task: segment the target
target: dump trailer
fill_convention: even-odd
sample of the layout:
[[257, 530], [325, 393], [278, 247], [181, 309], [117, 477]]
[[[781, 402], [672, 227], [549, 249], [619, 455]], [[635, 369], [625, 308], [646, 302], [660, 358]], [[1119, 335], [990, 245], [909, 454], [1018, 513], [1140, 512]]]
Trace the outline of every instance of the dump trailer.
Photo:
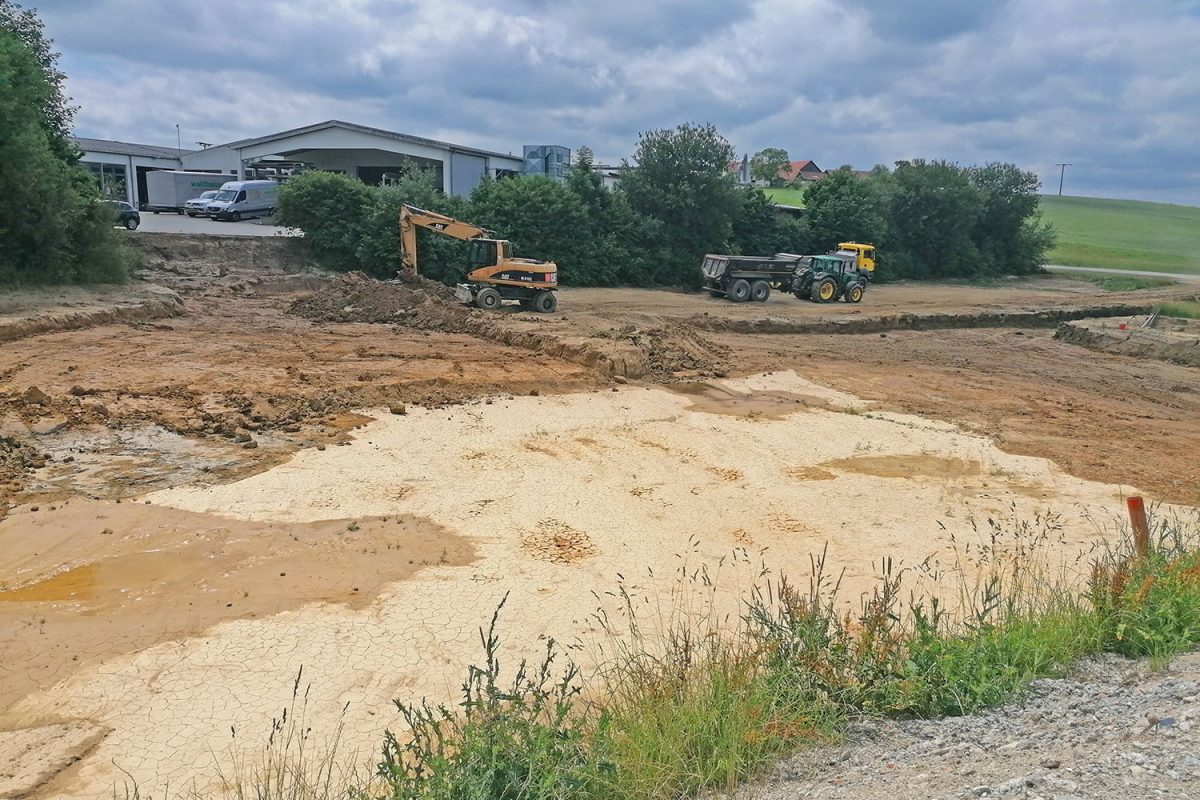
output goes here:
[[146, 172], [147, 198], [145, 209], [157, 214], [161, 211], [169, 211], [181, 214], [185, 213], [185, 205], [188, 200], [198, 197], [205, 191], [221, 189], [222, 185], [229, 181], [231, 176], [213, 173], [163, 170]]
[[702, 265], [703, 288], [715, 296], [724, 296], [734, 302], [756, 301], [765, 302], [774, 288], [789, 292], [795, 270], [802, 256], [788, 253], [777, 253], [774, 257], [707, 254], [704, 258]]

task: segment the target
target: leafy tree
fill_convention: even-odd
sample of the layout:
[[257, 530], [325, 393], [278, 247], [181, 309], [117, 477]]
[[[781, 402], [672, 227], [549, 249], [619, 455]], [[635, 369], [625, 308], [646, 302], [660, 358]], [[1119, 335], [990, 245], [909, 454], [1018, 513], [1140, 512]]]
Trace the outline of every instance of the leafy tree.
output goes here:
[[64, 133], [70, 122], [70, 109], [62, 92], [62, 78], [36, 16], [5, 0], [0, 0], [0, 283], [48, 283], [122, 281], [137, 259], [115, 232], [112, 208], [97, 202], [96, 186], [88, 173], [77, 165], [78, 152]]
[[790, 164], [790, 159], [786, 150], [779, 148], [766, 148], [753, 155], [749, 162], [750, 172], [753, 179], [765, 182], [774, 185], [781, 182], [780, 172]]
[[823, 252], [833, 249], [841, 241], [858, 241], [879, 244], [885, 231], [885, 208], [879, 204], [879, 197], [868, 182], [844, 166], [827, 174], [823, 179], [812, 186], [805, 195], [806, 214], [811, 248]]
[[1041, 183], [1035, 174], [1023, 171], [1011, 164], [992, 163], [985, 166], [971, 168], [967, 173], [970, 181], [982, 194], [982, 203], [973, 237], [980, 256], [980, 265], [987, 273], [1026, 274], [1038, 271], [1044, 262], [1046, 253], [1053, 244], [1055, 237], [1050, 226], [1041, 222], [1038, 191]]
[[0, 28], [15, 36], [34, 58], [40, 68], [47, 89], [40, 108], [41, 125], [48, 135], [53, 149], [60, 158], [71, 163], [77, 162], [81, 154], [70, 138], [75, 107], [71, 106], [65, 91], [66, 76], [57, 66], [58, 54], [52, 50], [52, 41], [45, 37], [43, 22], [33, 10], [24, 9], [10, 0], [0, 0]]
[[[363, 271], [384, 278], [394, 276], [401, 267], [400, 254], [399, 215], [401, 206], [407, 204], [457, 218], [470, 219], [466, 211], [466, 202], [461, 198], [445, 195], [434, 173], [426, 171], [406, 172], [399, 182], [389, 186], [372, 188], [361, 221], [362, 232], [354, 252]], [[467, 243], [428, 230], [417, 229], [418, 269], [423, 276], [450, 284], [461, 281], [465, 275], [467, 260]]]
[[339, 271], [358, 270], [361, 266], [356, 250], [362, 239], [365, 212], [371, 201], [372, 190], [356, 178], [334, 173], [318, 171], [308, 171], [291, 179], [279, 189], [278, 224], [299, 229], [304, 232], [304, 246], [323, 267]]
[[511, 240], [515, 255], [553, 261], [559, 266], [559, 280], [565, 283], [588, 283], [588, 270], [593, 268], [594, 244], [585, 203], [565, 184], [543, 176], [529, 176], [496, 181], [483, 181], [472, 193], [470, 200], [471, 222], [496, 231], [498, 237]]
[[661, 236], [657, 244], [658, 253], [650, 278], [653, 283], [696, 286], [699, 281], [698, 265], [704, 253], [721, 251], [731, 237], [733, 217], [738, 213], [740, 204], [732, 176], [728, 174], [728, 165], [734, 159], [733, 147], [711, 126], [685, 123], [672, 130], [653, 130], [640, 135], [634, 158], [637, 166], [622, 163], [621, 184], [634, 212], [661, 222]]
[[741, 188], [739, 192], [742, 202], [741, 210], [733, 223], [733, 235], [730, 249], [737, 253], [755, 255], [769, 255], [779, 252], [805, 253], [809, 251], [809, 232], [805, 224], [792, 216], [782, 213], [763, 191], [753, 188]]
[[983, 206], [984, 194], [969, 180], [966, 170], [948, 161], [899, 161], [893, 175], [895, 186], [890, 203], [891, 245], [894, 249], [889, 261], [897, 274], [916, 278], [973, 275], [983, 270], [980, 255], [973, 237]]
[[584, 146], [578, 149], [576, 162], [568, 172], [566, 184], [585, 206], [587, 213], [587, 223], [592, 250], [584, 260], [585, 267], [567, 278], [573, 285], [613, 285], [620, 282], [642, 285], [653, 282], [645, 277], [652, 274], [648, 245], [654, 241], [656, 227], [652, 221], [634, 213], [624, 192], [620, 190], [613, 191], [606, 188], [600, 175], [595, 170], [591, 149]]

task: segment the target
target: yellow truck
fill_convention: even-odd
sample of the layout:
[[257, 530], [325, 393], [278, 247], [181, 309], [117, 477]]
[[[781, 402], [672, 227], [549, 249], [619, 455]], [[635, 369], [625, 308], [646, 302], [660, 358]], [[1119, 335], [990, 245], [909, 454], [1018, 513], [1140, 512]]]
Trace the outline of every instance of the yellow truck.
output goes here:
[[851, 242], [838, 243], [838, 249], [831, 254], [836, 255], [854, 257], [856, 268], [869, 280], [873, 280], [876, 263], [876, 253], [875, 246], [871, 244]]

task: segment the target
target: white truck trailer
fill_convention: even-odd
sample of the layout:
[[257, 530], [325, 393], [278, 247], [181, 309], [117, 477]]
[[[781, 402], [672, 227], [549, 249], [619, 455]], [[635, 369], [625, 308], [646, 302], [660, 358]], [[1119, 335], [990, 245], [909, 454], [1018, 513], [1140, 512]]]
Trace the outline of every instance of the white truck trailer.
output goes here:
[[181, 214], [185, 212], [185, 203], [206, 191], [220, 189], [232, 176], [214, 173], [162, 170], [146, 172], [147, 196], [146, 210], [152, 211], [156, 214], [162, 211], [169, 211]]

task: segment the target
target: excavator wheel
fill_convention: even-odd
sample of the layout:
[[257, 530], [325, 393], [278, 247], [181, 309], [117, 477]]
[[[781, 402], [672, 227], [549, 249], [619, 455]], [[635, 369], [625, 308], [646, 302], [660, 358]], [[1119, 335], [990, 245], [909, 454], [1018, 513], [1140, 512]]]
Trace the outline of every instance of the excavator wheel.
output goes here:
[[502, 298], [498, 290], [490, 287], [481, 289], [476, 293], [475, 302], [476, 306], [485, 310], [494, 310], [499, 308], [502, 303]]
[[556, 310], [557, 304], [557, 299], [555, 293], [551, 291], [544, 291], [537, 294], [531, 301], [531, 305], [533, 310], [540, 313], [552, 313]]

